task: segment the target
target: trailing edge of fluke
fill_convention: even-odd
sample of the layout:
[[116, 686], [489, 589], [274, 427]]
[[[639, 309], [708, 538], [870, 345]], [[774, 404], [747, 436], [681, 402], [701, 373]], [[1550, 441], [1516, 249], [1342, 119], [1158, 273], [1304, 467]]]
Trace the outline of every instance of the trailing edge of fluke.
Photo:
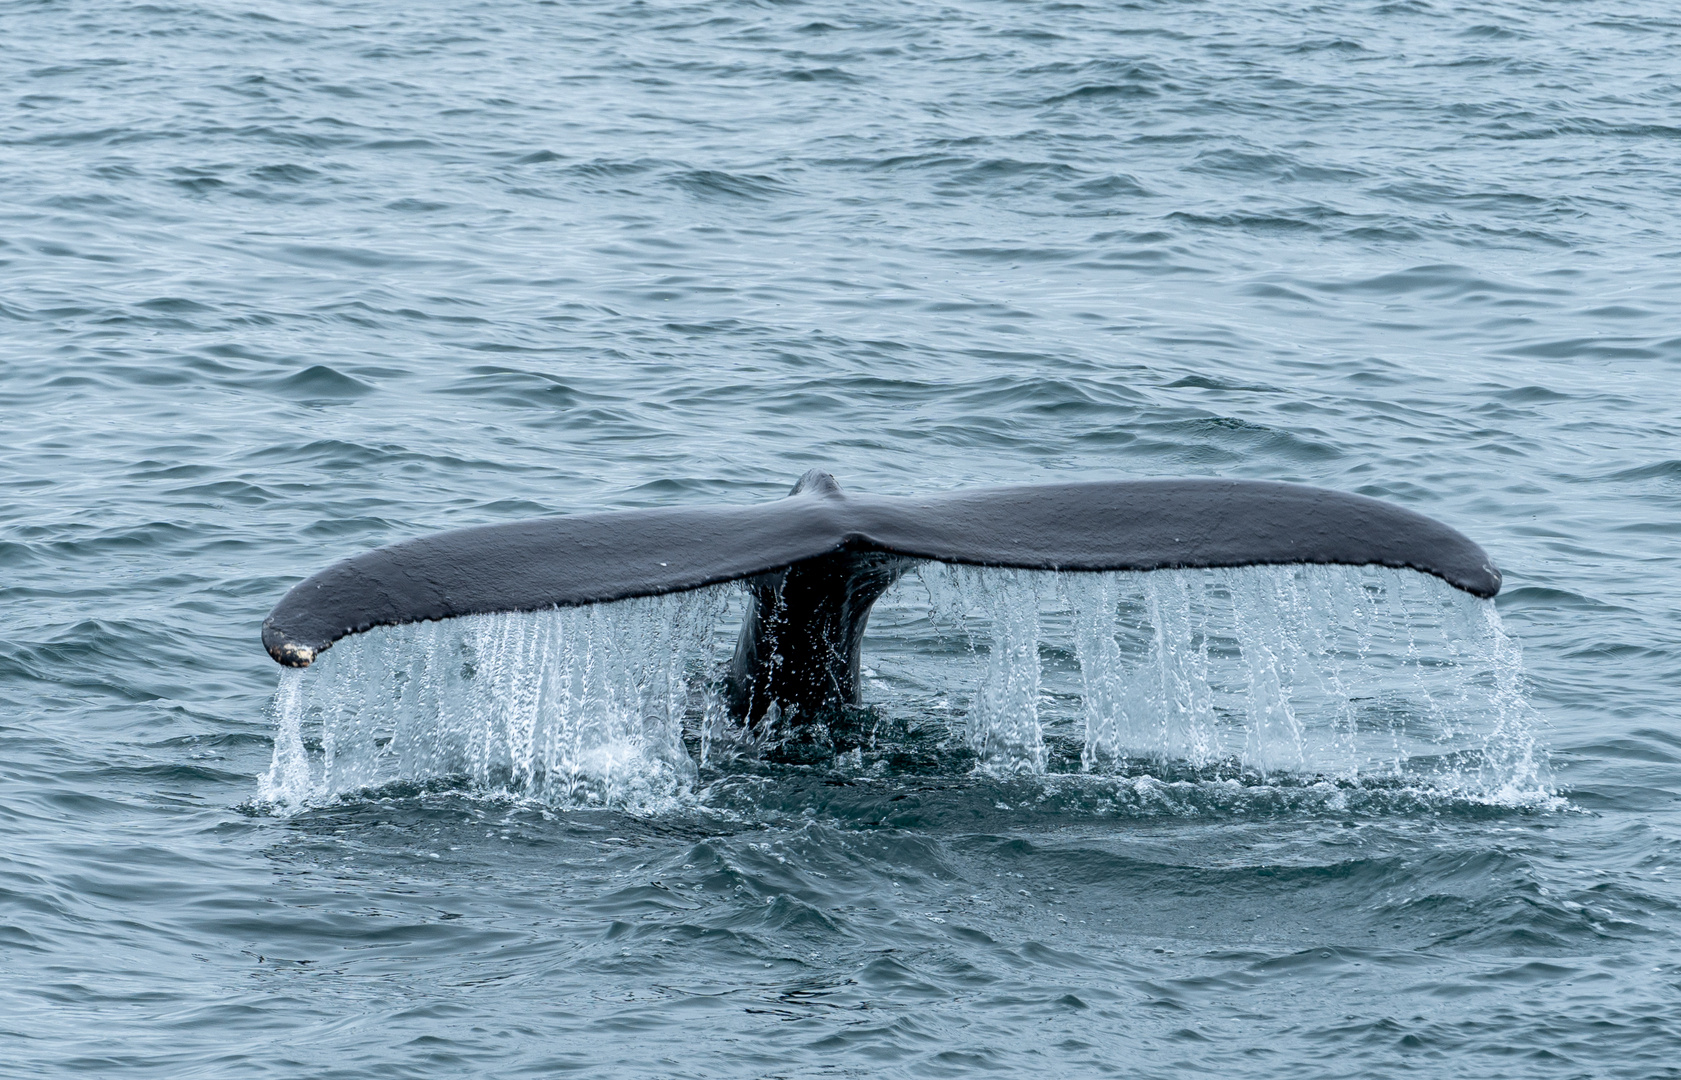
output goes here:
[[382, 626], [484, 613], [530, 611], [670, 593], [744, 579], [752, 597], [728, 683], [733, 711], [754, 719], [775, 703], [784, 714], [858, 702], [858, 650], [871, 605], [908, 565], [920, 560], [1040, 570], [1107, 571], [1302, 563], [1387, 566], [1429, 573], [1477, 597], [1494, 597], [1502, 580], [1487, 554], [1463, 534], [1422, 514], [1367, 497], [1287, 483], [1215, 479], [1147, 480], [998, 487], [918, 497], [887, 497], [844, 494], [831, 475], [813, 469], [781, 500], [745, 506], [663, 508], [578, 515], [456, 530], [382, 547], [328, 567], [291, 589], [262, 624], [264, 647], [282, 665], [305, 667], [339, 638]]

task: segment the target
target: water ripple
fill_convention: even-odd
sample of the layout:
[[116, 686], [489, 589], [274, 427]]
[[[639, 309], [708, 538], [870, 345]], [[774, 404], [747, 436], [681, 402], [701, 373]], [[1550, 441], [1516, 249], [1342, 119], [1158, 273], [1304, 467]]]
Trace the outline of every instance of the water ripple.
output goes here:
[[[1678, 1055], [1677, 676], [1681, 661], [1675, 324], [1680, 22], [1661, 4], [1392, 0], [1309, 10], [1270, 4], [639, 4], [237, 3], [22, 0], [6, 6], [0, 219], [0, 852], [0, 1072], [27, 1075], [791, 1074], [948, 1075], [985, 1069], [1076, 1074], [1661, 1076]], [[903, 494], [974, 484], [1193, 473], [1313, 482], [1414, 505], [1479, 539], [1508, 576], [1497, 607], [1516, 641], [1561, 802], [1444, 798], [1407, 785], [1272, 782], [1164, 768], [1046, 781], [948, 775], [907, 750], [899, 777], [840, 776], [795, 766], [699, 775], [694, 803], [654, 818], [531, 803], [446, 776], [375, 787], [282, 819], [258, 812], [255, 779], [273, 760], [272, 670], [255, 628], [288, 584], [342, 556], [433, 530], [549, 513], [773, 498], [814, 465], [856, 490]], [[934, 715], [963, 657], [895, 607], [872, 622], [873, 679]]]

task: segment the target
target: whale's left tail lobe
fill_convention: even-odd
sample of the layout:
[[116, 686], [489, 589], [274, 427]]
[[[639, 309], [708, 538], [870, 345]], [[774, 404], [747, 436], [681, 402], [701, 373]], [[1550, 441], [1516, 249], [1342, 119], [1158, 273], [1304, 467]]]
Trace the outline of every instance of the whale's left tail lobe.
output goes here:
[[1366, 497], [1292, 484], [1212, 479], [1119, 481], [978, 489], [924, 497], [848, 496], [827, 473], [812, 471], [782, 500], [746, 506], [666, 508], [568, 516], [445, 532], [380, 548], [330, 566], [291, 589], [263, 623], [263, 644], [279, 664], [304, 667], [339, 638], [380, 626], [503, 611], [530, 611], [681, 591], [746, 579], [753, 601], [729, 680], [735, 711], [755, 716], [773, 703], [800, 712], [857, 701], [857, 651], [871, 603], [915, 560], [1063, 571], [1139, 570], [1300, 563], [1390, 566], [1428, 573], [1480, 598], [1496, 595], [1502, 579], [1484, 550], [1454, 529], [1410, 510]]

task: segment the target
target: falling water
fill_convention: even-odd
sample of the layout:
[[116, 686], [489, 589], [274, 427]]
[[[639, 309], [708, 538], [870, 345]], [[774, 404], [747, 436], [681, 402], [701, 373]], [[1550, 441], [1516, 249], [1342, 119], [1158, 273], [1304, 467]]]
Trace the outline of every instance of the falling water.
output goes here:
[[398, 783], [462, 779], [481, 789], [503, 790], [558, 804], [656, 809], [683, 795], [696, 769], [682, 741], [682, 725], [696, 681], [693, 669], [727, 596], [724, 589], [707, 590], [550, 611], [473, 616], [449, 621], [377, 629], [342, 640], [307, 670], [285, 672], [275, 702], [278, 727], [273, 765], [260, 786], [259, 798], [281, 805], [300, 805], [334, 795]]
[[[926, 606], [924, 632], [953, 634], [967, 643], [975, 671], [936, 658], [927, 684], [973, 686], [949, 733], [973, 754], [976, 770], [995, 776], [1041, 774], [1068, 766], [1088, 774], [1263, 783], [1399, 784], [1460, 797], [1520, 801], [1546, 789], [1516, 645], [1503, 634], [1496, 609], [1424, 574], [1390, 569], [1305, 566], [1062, 575], [929, 564], [883, 599], [884, 607]], [[306, 671], [287, 671], [275, 699], [278, 730], [273, 766], [262, 784], [262, 799], [291, 806], [394, 784], [462, 783], [562, 805], [659, 809], [689, 797], [699, 762], [751, 753], [758, 733], [732, 728], [713, 689], [729, 637], [730, 587], [536, 613], [489, 615], [375, 631], [343, 640]], [[1052, 758], [1051, 740], [1078, 746], [1078, 757]]]
[[1522, 692], [1520, 650], [1503, 632], [1496, 608], [1426, 574], [1384, 568], [1299, 565], [1137, 573], [1029, 573], [926, 564], [921, 574], [936, 620], [959, 627], [985, 662], [981, 685], [968, 712], [967, 739], [988, 771], [1042, 771], [1048, 723], [1039, 715], [1057, 687], [1044, 685], [1052, 659], [1071, 636], [1082, 771], [1093, 773], [1167, 772], [1270, 780], [1410, 783], [1445, 793], [1498, 799], [1541, 792], [1546, 786], [1535, 740], [1536, 719]]
[[922, 566], [919, 576], [929, 596], [930, 613], [937, 622], [960, 627], [976, 652], [982, 638], [986, 644], [984, 674], [966, 719], [967, 740], [984, 770], [997, 773], [1045, 771], [1047, 755], [1039, 709], [1042, 669], [1039, 653], [1042, 633], [1041, 614], [1047, 595], [1055, 596], [1056, 577], [1041, 573], [930, 564]]

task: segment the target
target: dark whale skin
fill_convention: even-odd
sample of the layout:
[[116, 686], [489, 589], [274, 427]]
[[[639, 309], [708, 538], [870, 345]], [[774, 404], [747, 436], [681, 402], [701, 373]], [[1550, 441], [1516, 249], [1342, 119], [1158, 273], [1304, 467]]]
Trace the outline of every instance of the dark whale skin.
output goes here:
[[[493, 612], [531, 611], [669, 593], [746, 578], [755, 601], [731, 673], [735, 711], [756, 714], [775, 701], [804, 710], [857, 700], [857, 647], [871, 604], [905, 567], [916, 560], [1057, 571], [1145, 570], [1279, 564], [1380, 565], [1428, 573], [1483, 599], [1498, 593], [1502, 578], [1483, 549], [1453, 528], [1411, 510], [1368, 497], [1289, 483], [1201, 478], [1116, 481], [987, 488], [916, 497], [847, 495], [829, 475], [813, 469], [785, 499], [746, 506], [661, 508], [538, 519], [445, 532], [379, 548], [332, 565], [291, 588], [263, 623], [262, 642], [277, 663], [302, 668], [339, 638], [381, 626]], [[785, 673], [774, 679], [761, 658], [780, 656]]]

